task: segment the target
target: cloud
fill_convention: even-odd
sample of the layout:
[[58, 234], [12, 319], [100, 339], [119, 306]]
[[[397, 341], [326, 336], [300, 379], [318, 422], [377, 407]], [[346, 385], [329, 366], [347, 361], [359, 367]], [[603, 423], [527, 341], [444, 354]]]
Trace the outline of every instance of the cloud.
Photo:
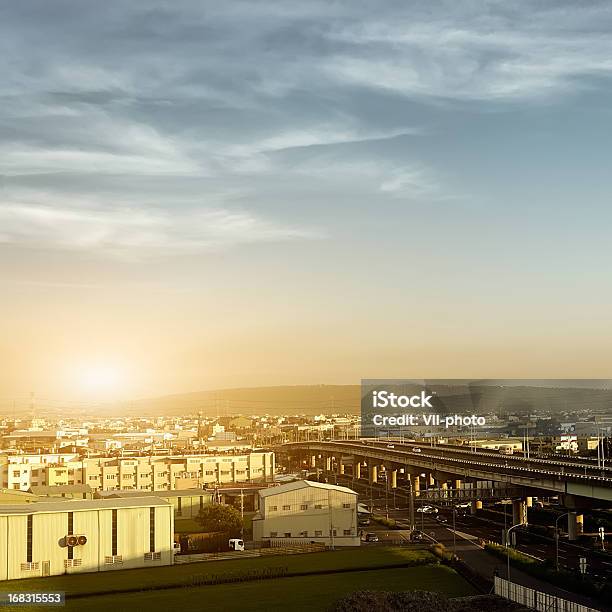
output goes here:
[[[302, 239], [322, 235], [305, 227], [309, 213], [313, 228], [320, 225], [313, 206], [305, 210], [292, 210], [293, 195], [315, 187], [327, 190], [325, 201], [351, 202], [355, 193], [366, 192], [375, 207], [381, 199], [428, 200], [449, 197], [440, 172], [418, 158], [418, 148], [404, 145], [408, 137], [420, 138], [429, 130], [425, 108], [443, 101], [476, 104], [478, 109], [534, 100], [550, 102], [612, 74], [612, 6], [598, 1], [586, 7], [567, 2], [530, 4], [497, 2], [389, 2], [379, 6], [366, 2], [260, 2], [254, 11], [248, 2], [217, 3], [150, 1], [145, 5], [111, 0], [86, 8], [68, 0], [55, 3], [35, 2], [36, 10], [14, 2], [4, 9], [0, 29], [0, 169], [11, 189], [0, 194], [0, 237], [6, 243], [77, 249], [172, 252], [219, 248], [250, 242]], [[34, 197], [21, 199], [19, 189], [33, 189]]]
[[248, 212], [217, 209], [194, 209], [171, 212], [165, 209], [145, 208], [117, 208], [113, 210], [98, 208], [74, 208], [13, 203], [0, 206], [0, 243], [52, 249], [93, 251], [121, 257], [154, 257], [217, 250], [239, 245], [302, 239], [320, 239], [324, 234], [315, 230], [305, 230], [282, 225], [259, 218]]

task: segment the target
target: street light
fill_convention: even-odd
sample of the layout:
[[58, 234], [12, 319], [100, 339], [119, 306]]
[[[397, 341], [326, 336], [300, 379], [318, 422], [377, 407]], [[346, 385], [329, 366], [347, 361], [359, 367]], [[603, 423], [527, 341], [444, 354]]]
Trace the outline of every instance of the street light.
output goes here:
[[514, 529], [525, 525], [525, 523], [521, 523], [514, 525], [509, 528], [506, 533], [506, 538], [507, 560], [507, 579], [510, 583], [510, 557], [509, 553], [510, 547], [509, 548], [510, 538], [510, 532]]
[[558, 521], [565, 516], [569, 515], [569, 512], [567, 512], [562, 514], [556, 519], [555, 524], [555, 528], [556, 550], [556, 571], [559, 572], [559, 542], [560, 536], [558, 528]]

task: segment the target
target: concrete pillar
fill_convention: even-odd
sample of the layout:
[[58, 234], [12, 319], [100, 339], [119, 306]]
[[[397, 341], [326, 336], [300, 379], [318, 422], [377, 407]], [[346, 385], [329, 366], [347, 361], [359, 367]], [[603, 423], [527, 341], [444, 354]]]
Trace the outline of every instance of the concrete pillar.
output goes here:
[[390, 478], [391, 476], [390, 483], [390, 487], [393, 489], [397, 488], [397, 469], [394, 469], [390, 471]]
[[583, 530], [583, 515], [575, 512], [569, 512], [568, 517], [568, 539], [571, 541], [575, 541], [582, 534]]
[[476, 500], [471, 502], [471, 514], [474, 515], [478, 512], [476, 511], [479, 510], [483, 508], [483, 502], [480, 500]]
[[527, 496], [526, 499], [526, 506], [527, 508], [531, 508], [533, 505], [533, 499], [531, 496]]
[[512, 517], [513, 525], [520, 524], [527, 524], [527, 505], [525, 500], [512, 500]]
[[310, 459], [310, 466], [311, 468], [315, 468], [316, 466], [316, 459], [317, 459], [316, 455], [312, 455]]
[[583, 527], [584, 518], [582, 514], [578, 514], [577, 513], [576, 518], [577, 536], [581, 536], [583, 534], [584, 526]]
[[344, 475], [345, 471], [345, 466], [341, 459], [340, 459], [338, 463], [338, 474], [340, 475]]
[[447, 483], [446, 481], [441, 483], [441, 497], [445, 498], [448, 497], [448, 481]]
[[420, 477], [417, 475], [412, 478], [412, 485], [415, 497], [421, 496], [420, 495]]
[[435, 479], [433, 475], [433, 474], [430, 473], [427, 477], [428, 487], [430, 488], [435, 486]]
[[354, 478], [358, 479], [361, 478], [361, 464], [359, 460], [355, 459], [353, 465], [353, 470]]
[[462, 481], [459, 479], [455, 479], [453, 484], [454, 492], [454, 497], [457, 498], [461, 497]]
[[325, 459], [325, 468], [326, 472], [330, 472], [332, 468], [332, 457], [330, 456], [326, 456]]
[[378, 466], [376, 465], [370, 465], [369, 468], [369, 479], [371, 483], [376, 483], [378, 479]]

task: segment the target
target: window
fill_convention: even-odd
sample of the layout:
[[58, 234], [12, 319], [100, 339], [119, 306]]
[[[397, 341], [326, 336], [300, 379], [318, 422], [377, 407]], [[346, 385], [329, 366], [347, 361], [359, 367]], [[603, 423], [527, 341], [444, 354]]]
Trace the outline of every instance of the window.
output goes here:
[[153, 553], [155, 552], [155, 508], [151, 506], [150, 510], [149, 525], [149, 538], [150, 552]]
[[284, 535], [285, 538], [291, 538], [291, 532], [285, 532]]
[[182, 516], [182, 501], [181, 497], [178, 497], [177, 500], [177, 516]]
[[302, 531], [301, 533], [300, 531], [300, 536], [303, 537], [307, 538], [308, 536], [308, 531]]
[[269, 510], [272, 511], [277, 511], [278, 508], [275, 504], [274, 506], [270, 506]]
[[300, 510], [307, 510], [308, 508], [307, 504], [301, 504], [300, 506]]
[[351, 504], [349, 503], [343, 503], [342, 506], [343, 508], [347, 509], [351, 507]]
[[107, 480], [115, 479], [115, 475], [113, 474], [107, 474], [106, 477]]
[[323, 505], [321, 504], [315, 504], [315, 509], [322, 509], [323, 507]]
[[332, 530], [332, 534], [335, 538], [337, 535], [337, 530], [335, 529]]
[[270, 532], [270, 537], [272, 538], [276, 538], [278, 535], [278, 533], [276, 532]]
[[351, 536], [352, 534], [352, 530], [350, 529], [346, 529], [343, 531], [343, 535], [346, 536]]
[[26, 563], [32, 563], [32, 548], [33, 526], [33, 515], [27, 515], [27, 531], [26, 554]]
[[282, 510], [286, 511], [291, 509], [291, 506], [289, 505], [283, 505], [282, 508]]
[[117, 556], [117, 509], [112, 509], [112, 527], [111, 531], [112, 549], [112, 556], [115, 557]]
[[214, 475], [214, 471], [210, 470], [208, 470], [204, 473], [209, 476], [210, 476]]
[[319, 530], [315, 530], [315, 537], [322, 537], [322, 531]]

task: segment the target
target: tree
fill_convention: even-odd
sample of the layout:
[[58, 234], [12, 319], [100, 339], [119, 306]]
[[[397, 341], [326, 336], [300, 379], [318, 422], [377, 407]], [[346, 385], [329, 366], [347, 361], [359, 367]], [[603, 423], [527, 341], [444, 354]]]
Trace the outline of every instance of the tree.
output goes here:
[[240, 512], [232, 506], [219, 504], [211, 504], [203, 507], [196, 520], [202, 528], [204, 532], [225, 532], [230, 534], [230, 537], [236, 537], [240, 535], [242, 526], [242, 520]]

